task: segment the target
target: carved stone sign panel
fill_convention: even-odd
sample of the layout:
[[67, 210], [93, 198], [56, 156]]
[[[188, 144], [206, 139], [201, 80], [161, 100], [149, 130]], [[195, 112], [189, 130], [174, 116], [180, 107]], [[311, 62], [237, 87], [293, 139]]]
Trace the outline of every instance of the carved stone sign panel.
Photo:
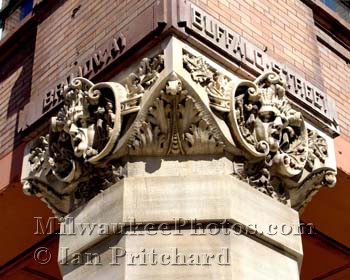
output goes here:
[[273, 72], [265, 72], [254, 81], [242, 80], [176, 39], [172, 38], [162, 44], [163, 50], [142, 59], [116, 82], [110, 82], [94, 84], [85, 78], [75, 78], [63, 92], [64, 106], [52, 120], [49, 134], [38, 139], [28, 146], [23, 171], [24, 192], [42, 197], [59, 217], [64, 216], [119, 180], [129, 176], [127, 162], [141, 157], [171, 158], [178, 157], [184, 160], [203, 155], [209, 161], [215, 158], [227, 158], [232, 164], [232, 175], [271, 197], [298, 210], [302, 210], [306, 203], [321, 186], [334, 186], [336, 173], [330, 152], [330, 138], [308, 125], [303, 116], [286, 98], [286, 83], [281, 76]]

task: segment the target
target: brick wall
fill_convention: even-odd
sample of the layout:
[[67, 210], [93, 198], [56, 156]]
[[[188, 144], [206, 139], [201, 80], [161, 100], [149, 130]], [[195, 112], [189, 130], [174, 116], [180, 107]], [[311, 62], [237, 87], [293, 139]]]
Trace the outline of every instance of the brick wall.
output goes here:
[[305, 78], [317, 85], [321, 84], [320, 71], [320, 65], [312, 11], [304, 4], [299, 0], [230, 0], [195, 0], [194, 3], [217, 18], [245, 38], [262, 49], [267, 48], [267, 53], [281, 62], [286, 64], [291, 68], [305, 74]]
[[64, 80], [73, 67], [75, 63], [83, 62], [85, 58], [98, 49], [106, 42], [106, 38], [111, 37], [153, 3], [155, 0], [120, 0], [116, 1], [104, 0], [99, 1], [89, 0], [72, 0], [68, 1], [56, 1], [56, 5], [51, 5], [51, 10], [42, 15], [32, 42], [19, 42], [20, 46], [9, 56], [5, 58], [0, 69], [0, 132], [0, 160], [21, 142], [21, 135], [17, 134], [18, 113], [29, 100], [29, 96], [33, 98], [38, 95], [43, 96], [47, 90], [52, 88], [60, 81]]
[[350, 141], [350, 67], [344, 60], [324, 45], [318, 42], [316, 35], [316, 30], [312, 10], [299, 0], [193, 0], [193, 2], [212, 15], [219, 19], [229, 27], [264, 50], [267, 46], [267, 53], [289, 67], [293, 68], [299, 73], [303, 74], [307, 80], [324, 90], [328, 94], [335, 99], [337, 108], [341, 132], [341, 136]]
[[32, 91], [32, 95], [43, 95], [47, 89], [50, 89], [56, 85], [58, 81], [64, 80], [66, 76], [72, 69], [75, 63], [79, 64], [87, 57], [102, 46], [106, 42], [106, 38], [111, 37], [155, 1], [154, 0], [132, 1], [121, 0], [115, 1], [106, 0], [98, 1], [91, 0], [87, 1], [75, 0], [65, 2], [50, 16], [38, 26], [38, 31], [34, 61]]
[[11, 55], [7, 57], [1, 62], [0, 73], [0, 155], [0, 159], [16, 147], [21, 141], [21, 137], [16, 131], [18, 119], [18, 111], [28, 102], [30, 95], [32, 72], [33, 58], [34, 44], [34, 40], [28, 40], [30, 41], [20, 42], [20, 47], [14, 51]]
[[1, 36], [5, 36], [13, 31], [18, 25], [20, 21], [21, 8], [17, 8], [10, 16], [6, 18], [5, 25], [4, 24], [3, 35]]
[[321, 74], [324, 81], [324, 85], [328, 94], [336, 101], [339, 125], [340, 125], [341, 135], [343, 137], [348, 141], [350, 141], [350, 65], [346, 63], [346, 61], [340, 57], [324, 45], [320, 43], [318, 45], [320, 53], [321, 70]]
[[[19, 59], [17, 63], [12, 62], [10, 58], [6, 58], [6, 65], [10, 65], [9, 70], [1, 69], [3, 74], [0, 78], [0, 128], [2, 132], [0, 139], [0, 159], [14, 148], [20, 140], [16, 133], [17, 113], [28, 100], [28, 93], [33, 100], [35, 96], [42, 96], [49, 90], [55, 87], [57, 82], [65, 80], [75, 64], [81, 64], [90, 55], [105, 43], [106, 38], [110, 38], [154, 2], [154, 0], [120, 0], [116, 1], [104, 0], [99, 1], [87, 0], [74, 0], [66, 1], [60, 0], [42, 15], [37, 27], [35, 45], [23, 48], [13, 54], [14, 60]], [[349, 86], [345, 83], [349, 80], [348, 67], [344, 61], [317, 41], [312, 10], [299, 0], [193, 0], [193, 2], [223, 22], [229, 27], [264, 50], [266, 46], [268, 54], [289, 67], [304, 75], [306, 79], [322, 89], [336, 99], [339, 113], [339, 118], [343, 136], [349, 139], [350, 133], [348, 128], [349, 118], [345, 115], [350, 105], [345, 97], [338, 94], [341, 92], [349, 94]], [[29, 76], [33, 76], [31, 82]]]

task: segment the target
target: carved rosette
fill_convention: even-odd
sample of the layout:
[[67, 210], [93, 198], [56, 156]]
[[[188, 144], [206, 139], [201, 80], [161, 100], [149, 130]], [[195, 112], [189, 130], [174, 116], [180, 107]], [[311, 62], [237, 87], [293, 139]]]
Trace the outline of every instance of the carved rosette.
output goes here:
[[329, 166], [328, 142], [314, 130], [307, 129], [303, 116], [291, 106], [285, 94], [285, 84], [276, 73], [266, 73], [257, 78], [254, 82], [242, 80], [236, 82], [226, 74], [207, 63], [205, 59], [183, 50], [183, 68], [178, 72], [166, 69], [163, 53], [141, 60], [137, 67], [118, 83], [112, 82], [95, 84], [83, 78], [75, 78], [64, 93], [64, 105], [59, 112], [52, 120], [49, 134], [33, 142], [27, 158], [30, 168], [23, 180], [25, 193], [40, 196], [58, 216], [64, 216], [119, 180], [128, 175], [123, 164], [126, 158], [149, 156], [165, 157], [203, 155], [210, 157], [226, 156], [233, 160], [233, 175], [273, 198], [290, 205], [297, 210], [301, 210], [322, 185], [333, 186], [335, 182], [335, 170]]

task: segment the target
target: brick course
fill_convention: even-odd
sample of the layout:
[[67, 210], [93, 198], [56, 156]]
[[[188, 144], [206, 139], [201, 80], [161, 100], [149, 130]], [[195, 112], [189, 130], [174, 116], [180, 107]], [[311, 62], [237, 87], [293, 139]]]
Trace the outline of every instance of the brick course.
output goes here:
[[326, 89], [327, 94], [335, 100], [337, 107], [338, 119], [341, 131], [341, 136], [345, 138], [348, 141], [350, 141], [350, 84], [350, 65], [324, 45], [319, 43], [320, 56], [321, 68], [321, 74], [324, 81], [324, 85]]
[[[105, 38], [111, 37], [153, 3], [155, 0], [120, 0], [116, 1], [104, 0], [98, 1], [88, 0], [84, 1], [80, 0], [61, 1], [50, 7], [52, 11], [46, 11], [39, 22], [36, 30], [35, 43], [23, 48], [13, 54], [13, 58], [6, 58], [6, 65], [11, 65], [8, 70], [2, 68], [0, 79], [0, 128], [2, 132], [0, 139], [0, 158], [10, 152], [14, 147], [20, 143], [20, 138], [16, 133], [17, 113], [28, 100], [28, 94], [32, 99], [36, 96], [42, 96], [59, 82], [65, 80], [67, 75], [75, 65], [83, 63], [85, 58], [101, 47], [105, 42]], [[222, 21], [226, 25], [262, 49], [267, 48], [267, 53], [278, 61], [304, 75], [307, 80], [324, 90], [336, 99], [342, 136], [349, 140], [350, 134], [348, 125], [349, 117], [346, 113], [349, 107], [349, 87], [346, 83], [349, 79], [349, 68], [345, 61], [339, 57], [317, 40], [312, 10], [299, 0], [193, 0], [192, 2]]]

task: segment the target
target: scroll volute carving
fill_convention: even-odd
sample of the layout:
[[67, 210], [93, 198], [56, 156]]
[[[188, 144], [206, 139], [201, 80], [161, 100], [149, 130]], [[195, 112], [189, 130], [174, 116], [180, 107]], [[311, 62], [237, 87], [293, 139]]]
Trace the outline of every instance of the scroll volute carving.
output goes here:
[[307, 129], [302, 114], [292, 108], [285, 94], [285, 84], [276, 73], [266, 73], [257, 78], [254, 82], [242, 81], [233, 86], [229, 116], [229, 122], [232, 134], [236, 142], [245, 152], [246, 158], [241, 169], [237, 169], [238, 176], [259, 190], [284, 203], [289, 204], [295, 209], [301, 211], [316, 192], [323, 186], [334, 187], [336, 171], [329, 164], [328, 146], [327, 141], [314, 130]]
[[25, 192], [42, 197], [58, 216], [63, 216], [81, 205], [112, 184], [125, 176], [125, 172], [121, 158], [125, 156], [156, 156], [160, 157], [184, 155], [229, 156], [233, 162], [233, 175], [273, 198], [298, 210], [302, 209], [315, 193], [322, 185], [332, 186], [335, 182], [335, 170], [329, 165], [328, 142], [314, 130], [307, 130], [302, 114], [292, 108], [286, 96], [285, 84], [276, 73], [266, 73], [257, 78], [254, 82], [234, 79], [228, 73], [224, 74], [200, 57], [184, 52], [182, 68], [178, 73], [165, 68], [163, 53], [142, 60], [136, 70], [128, 75], [122, 83], [100, 83], [95, 85], [84, 78], [75, 78], [64, 93], [64, 106], [53, 119], [49, 136], [39, 138], [31, 150], [28, 158], [30, 173], [23, 179]]
[[274, 174], [283, 176], [290, 177], [300, 174], [306, 163], [308, 150], [307, 143], [307, 133], [303, 117], [300, 113], [292, 109], [285, 95], [285, 84], [276, 74], [271, 72], [260, 76], [255, 82], [243, 81], [234, 86], [231, 102], [231, 108], [229, 116], [233, 136], [237, 142], [246, 152], [251, 161], [265, 161], [265, 165], [269, 168], [272, 176]]
[[69, 182], [77, 178], [77, 167], [74, 161], [78, 159], [93, 164], [97, 163], [111, 151], [119, 135], [121, 125], [120, 108], [120, 100], [125, 93], [124, 87], [116, 83], [100, 83], [96, 85], [83, 78], [77, 78], [72, 81], [69, 89], [65, 93], [65, 104], [56, 117], [52, 118], [50, 138], [50, 146], [49, 150], [52, 166], [55, 173], [62, 181]]
[[298, 182], [287, 182], [290, 186], [290, 192], [291, 206], [300, 212], [302, 212], [306, 205], [322, 186], [330, 187], [334, 187], [336, 183], [336, 170], [329, 164], [330, 158], [327, 141], [318, 131], [314, 130], [308, 129], [308, 155], [306, 164], [302, 174]]
[[[22, 179], [24, 183], [24, 193], [29, 194], [34, 194], [42, 198], [52, 208], [56, 215], [60, 216], [68, 213], [98, 192], [114, 181], [115, 166], [102, 162], [103, 158], [109, 154], [119, 136], [121, 125], [120, 101], [126, 94], [124, 87], [116, 83], [100, 83], [95, 85], [85, 78], [75, 78], [64, 92], [64, 104], [57, 116], [52, 118], [50, 132], [46, 137], [40, 137], [32, 147], [28, 158], [30, 169], [26, 177]], [[87, 194], [82, 195], [82, 190], [89, 189]]]

